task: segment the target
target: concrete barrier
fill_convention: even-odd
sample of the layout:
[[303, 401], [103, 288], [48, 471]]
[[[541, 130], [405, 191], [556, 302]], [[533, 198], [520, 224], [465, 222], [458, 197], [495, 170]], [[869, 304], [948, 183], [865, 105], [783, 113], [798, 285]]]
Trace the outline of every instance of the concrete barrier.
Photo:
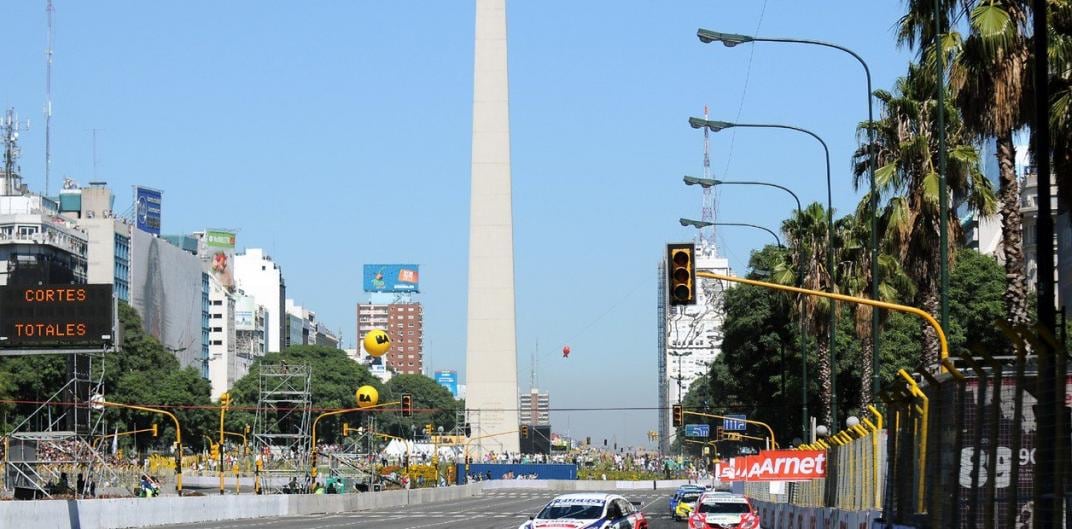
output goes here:
[[675, 489], [682, 485], [691, 483], [687, 480], [630, 481], [576, 480], [493, 480], [480, 482], [484, 490], [519, 489], [547, 490], [552, 491], [576, 491], [580, 492], [589, 491], [629, 490], [660, 490]]
[[179, 523], [193, 523], [279, 516], [339, 513], [450, 501], [480, 495], [482, 484], [446, 488], [388, 491], [373, 493], [330, 495], [282, 495], [164, 496], [153, 498], [136, 498], [72, 500], [0, 501], [0, 527], [47, 529], [117, 529]]
[[759, 514], [761, 525], [765, 529], [831, 528], [838, 529], [870, 529], [881, 516], [881, 511], [850, 511], [821, 507], [805, 507], [781, 503], [776, 503], [751, 500]]

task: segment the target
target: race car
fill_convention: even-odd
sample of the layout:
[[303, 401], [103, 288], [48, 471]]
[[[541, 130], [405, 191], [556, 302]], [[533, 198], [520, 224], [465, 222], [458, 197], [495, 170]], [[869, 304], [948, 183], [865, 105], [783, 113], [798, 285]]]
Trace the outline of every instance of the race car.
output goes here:
[[672, 516], [675, 521], [684, 520], [688, 518], [693, 510], [696, 502], [704, 493], [700, 490], [686, 490], [679, 495], [678, 500], [674, 509]]
[[638, 509], [639, 503], [632, 503], [619, 495], [599, 493], [580, 493], [559, 496], [550, 501], [543, 509], [528, 521], [520, 525], [519, 529], [648, 529], [648, 521], [642, 512]]
[[706, 490], [703, 486], [689, 484], [680, 486], [670, 497], [668, 501], [668, 508], [673, 513], [676, 509], [679, 498], [686, 492], [702, 492]]
[[688, 518], [688, 529], [760, 529], [760, 518], [745, 496], [714, 493], [708, 493], [703, 495], [697, 500], [695, 508]]

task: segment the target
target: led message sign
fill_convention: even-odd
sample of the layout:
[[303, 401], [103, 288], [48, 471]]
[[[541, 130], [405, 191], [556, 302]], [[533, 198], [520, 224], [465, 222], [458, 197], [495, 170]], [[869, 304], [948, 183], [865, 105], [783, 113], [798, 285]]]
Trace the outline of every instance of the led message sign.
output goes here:
[[86, 285], [49, 285], [18, 287], [10, 286], [0, 287], [0, 348], [24, 347], [43, 348], [101, 347], [113, 341], [113, 310], [112, 285], [102, 284]]

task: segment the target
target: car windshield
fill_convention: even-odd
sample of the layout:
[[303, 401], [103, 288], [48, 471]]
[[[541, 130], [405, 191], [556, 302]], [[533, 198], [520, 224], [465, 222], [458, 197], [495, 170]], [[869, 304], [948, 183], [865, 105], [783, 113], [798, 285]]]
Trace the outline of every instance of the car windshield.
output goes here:
[[701, 493], [684, 493], [681, 498], [680, 501], [687, 503], [694, 503], [699, 497]]
[[603, 504], [597, 504], [561, 503], [554, 502], [547, 506], [537, 515], [537, 519], [597, 519], [602, 517], [603, 509]]
[[705, 502], [699, 505], [697, 513], [718, 514], [743, 514], [751, 511], [747, 503], [739, 502]]

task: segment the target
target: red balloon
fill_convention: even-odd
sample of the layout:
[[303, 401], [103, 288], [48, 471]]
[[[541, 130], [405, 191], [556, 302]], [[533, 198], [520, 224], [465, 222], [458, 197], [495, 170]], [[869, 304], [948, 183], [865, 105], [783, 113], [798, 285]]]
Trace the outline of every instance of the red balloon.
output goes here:
[[565, 346], [564, 346], [562, 350], [564, 358], [568, 358], [571, 351], [570, 347], [567, 345]]

